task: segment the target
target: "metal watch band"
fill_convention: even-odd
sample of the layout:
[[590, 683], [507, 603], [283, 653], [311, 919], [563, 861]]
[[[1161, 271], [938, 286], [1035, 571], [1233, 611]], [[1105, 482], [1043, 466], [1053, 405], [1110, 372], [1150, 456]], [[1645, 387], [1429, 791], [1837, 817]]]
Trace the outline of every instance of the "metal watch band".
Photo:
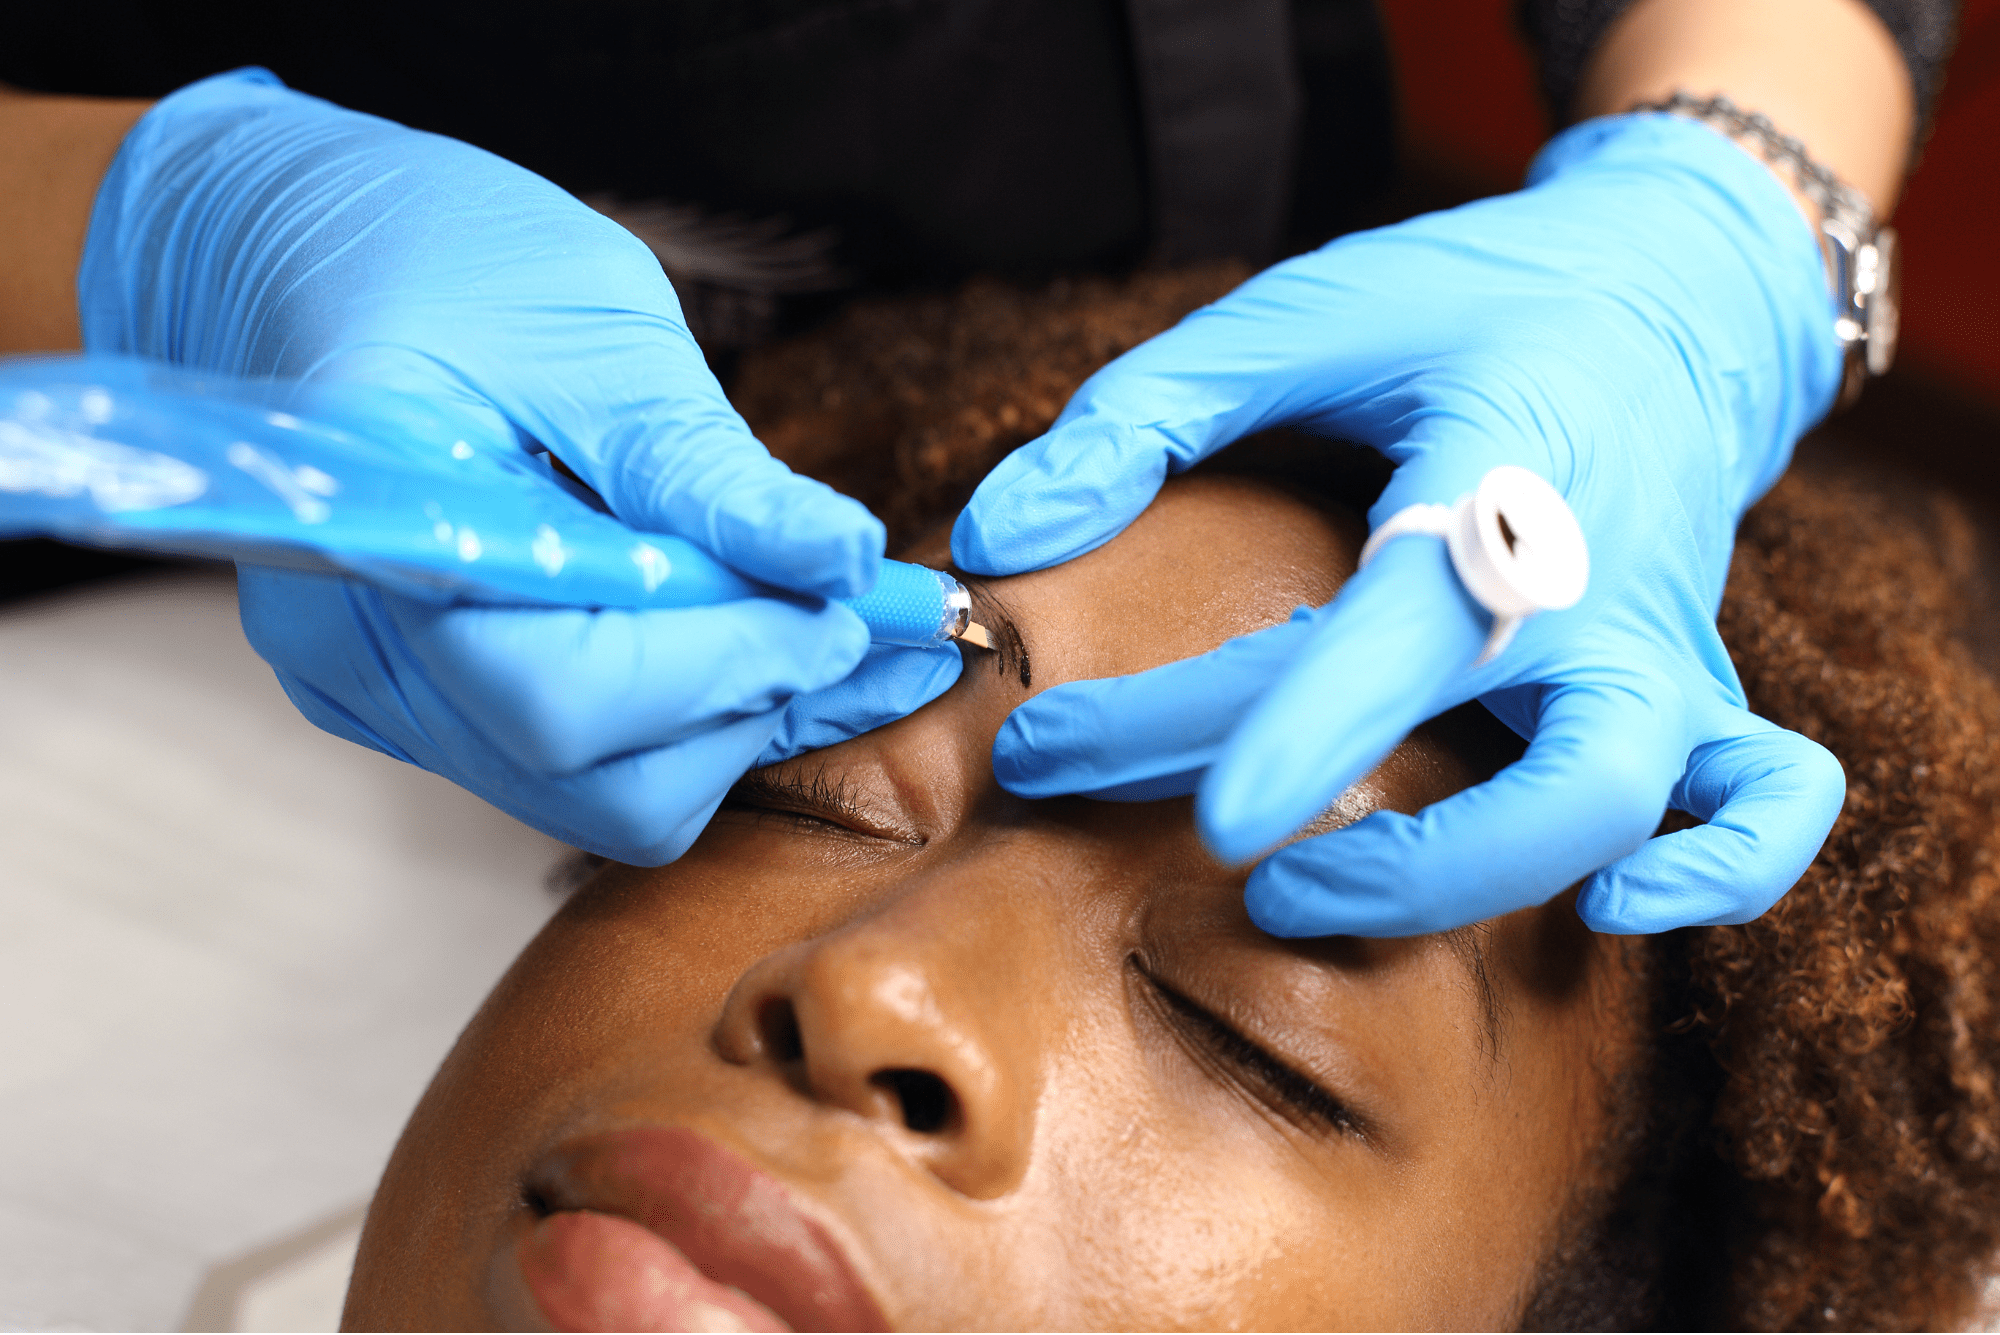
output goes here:
[[1900, 262], [1895, 229], [1877, 226], [1869, 199], [1822, 164], [1812, 161], [1800, 139], [1782, 134], [1763, 113], [1745, 113], [1726, 97], [1697, 98], [1678, 90], [1663, 102], [1639, 104], [1634, 111], [1668, 113], [1696, 120], [1738, 142], [1748, 141], [1767, 162], [1790, 170], [1801, 193], [1821, 211], [1820, 231], [1834, 304], [1834, 333], [1844, 352], [1845, 362], [1839, 405], [1852, 402], [1868, 378], [1886, 372], [1894, 359], [1899, 325]]

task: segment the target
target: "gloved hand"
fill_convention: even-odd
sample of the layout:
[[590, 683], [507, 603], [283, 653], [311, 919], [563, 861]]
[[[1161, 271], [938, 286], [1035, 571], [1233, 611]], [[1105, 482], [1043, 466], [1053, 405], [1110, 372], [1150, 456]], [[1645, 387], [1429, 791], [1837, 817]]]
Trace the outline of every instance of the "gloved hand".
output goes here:
[[[633, 527], [685, 536], [744, 573], [801, 596], [683, 610], [595, 612], [428, 605], [353, 581], [243, 568], [239, 575], [244, 631], [302, 710], [323, 729], [441, 773], [561, 840], [625, 861], [656, 865], [684, 851], [733, 780], [770, 741], [790, 697], [844, 680], [869, 647], [860, 619], [826, 598], [863, 593], [876, 577], [884, 530], [861, 506], [771, 460], [724, 398], [688, 332], [670, 284], [643, 243], [548, 182], [482, 151], [289, 92], [271, 74], [249, 69], [192, 84], [155, 106], [128, 135], [97, 197], [78, 282], [85, 345], [241, 376], [371, 383], [454, 403], [497, 439], [554, 452]], [[849, 689], [842, 723], [855, 731], [900, 715], [927, 699], [874, 694]], [[941, 691], [958, 664], [957, 654], [936, 654], [938, 673], [886, 675], [887, 687]]]
[[[1499, 463], [1522, 465], [1554, 483], [1576, 513], [1591, 549], [1591, 588], [1577, 608], [1535, 616], [1495, 662], [1473, 669], [1490, 620], [1459, 582], [1441, 540], [1409, 535], [1390, 541], [1328, 607], [1150, 674], [1053, 688], [1016, 710], [995, 743], [995, 772], [1017, 794], [1143, 798], [1196, 791], [1199, 830], [1218, 856], [1240, 864], [1268, 854], [1359, 780], [1419, 721], [1475, 697], [1531, 741], [1524, 758], [1487, 782], [1411, 816], [1384, 811], [1269, 855], [1250, 875], [1250, 915], [1276, 935], [1401, 935], [1447, 929], [1541, 901], [1588, 877], [1577, 907], [1590, 927], [1621, 933], [1750, 920], [1784, 894], [1815, 855], [1844, 800], [1843, 771], [1824, 749], [1752, 715], [1714, 625], [1738, 517], [1782, 472], [1796, 437], [1830, 405], [1840, 369], [1820, 252], [1790, 197], [1763, 165], [1706, 127], [1655, 114], [1585, 122], [1545, 147], [1521, 192], [1345, 238], [1271, 269], [1093, 376], [1047, 435], [1016, 452], [984, 482], [954, 531], [954, 555], [967, 570], [993, 575], [1049, 566], [1105, 543], [1147, 506], [1164, 477], [1261, 428], [1288, 425], [1377, 447], [1397, 465], [1371, 525], [1416, 502], [1451, 503]], [[1705, 826], [1649, 840], [1669, 804], [1707, 820]]]

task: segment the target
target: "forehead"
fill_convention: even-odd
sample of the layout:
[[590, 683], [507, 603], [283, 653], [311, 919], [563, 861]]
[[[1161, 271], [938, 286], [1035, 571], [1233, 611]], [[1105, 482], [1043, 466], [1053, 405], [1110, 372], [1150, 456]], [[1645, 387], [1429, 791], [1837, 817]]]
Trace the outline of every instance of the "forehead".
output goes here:
[[[1016, 617], [1032, 655], [1036, 689], [1063, 681], [1123, 675], [1205, 652], [1231, 638], [1282, 622], [1297, 606], [1328, 603], [1351, 572], [1366, 529], [1356, 513], [1268, 480], [1226, 475], [1199, 475], [1169, 480], [1149, 508], [1126, 530], [1093, 552], [1049, 569], [992, 581], [985, 588], [1002, 610]], [[909, 553], [912, 559], [936, 562], [945, 557], [940, 539]]]

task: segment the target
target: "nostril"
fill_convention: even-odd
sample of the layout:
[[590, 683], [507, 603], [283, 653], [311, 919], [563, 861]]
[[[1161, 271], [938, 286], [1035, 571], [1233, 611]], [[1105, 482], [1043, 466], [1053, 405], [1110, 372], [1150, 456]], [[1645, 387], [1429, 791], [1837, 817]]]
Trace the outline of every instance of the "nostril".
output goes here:
[[804, 1057], [803, 1043], [796, 1012], [790, 1000], [783, 997], [773, 997], [757, 1011], [757, 1029], [762, 1045], [769, 1059], [780, 1064], [796, 1062]]
[[944, 1130], [956, 1119], [958, 1101], [949, 1086], [932, 1072], [915, 1069], [894, 1069], [880, 1072], [871, 1077], [871, 1083], [892, 1093], [900, 1104], [904, 1123], [909, 1130], [931, 1135]]

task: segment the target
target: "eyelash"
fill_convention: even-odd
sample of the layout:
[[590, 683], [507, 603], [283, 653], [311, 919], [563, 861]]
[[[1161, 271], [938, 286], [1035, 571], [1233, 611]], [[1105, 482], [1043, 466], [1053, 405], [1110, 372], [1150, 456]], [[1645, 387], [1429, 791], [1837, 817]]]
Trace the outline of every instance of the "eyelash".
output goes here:
[[724, 798], [723, 807], [773, 815], [846, 833], [859, 833], [866, 820], [849, 794], [845, 774], [830, 777], [823, 766], [806, 775], [790, 774], [778, 778], [758, 771], [743, 776]]
[[1345, 1104], [1239, 1031], [1225, 1020], [1161, 979], [1136, 953], [1127, 959], [1176, 1029], [1230, 1069], [1227, 1076], [1270, 1109], [1304, 1129], [1364, 1136], [1364, 1125]]

